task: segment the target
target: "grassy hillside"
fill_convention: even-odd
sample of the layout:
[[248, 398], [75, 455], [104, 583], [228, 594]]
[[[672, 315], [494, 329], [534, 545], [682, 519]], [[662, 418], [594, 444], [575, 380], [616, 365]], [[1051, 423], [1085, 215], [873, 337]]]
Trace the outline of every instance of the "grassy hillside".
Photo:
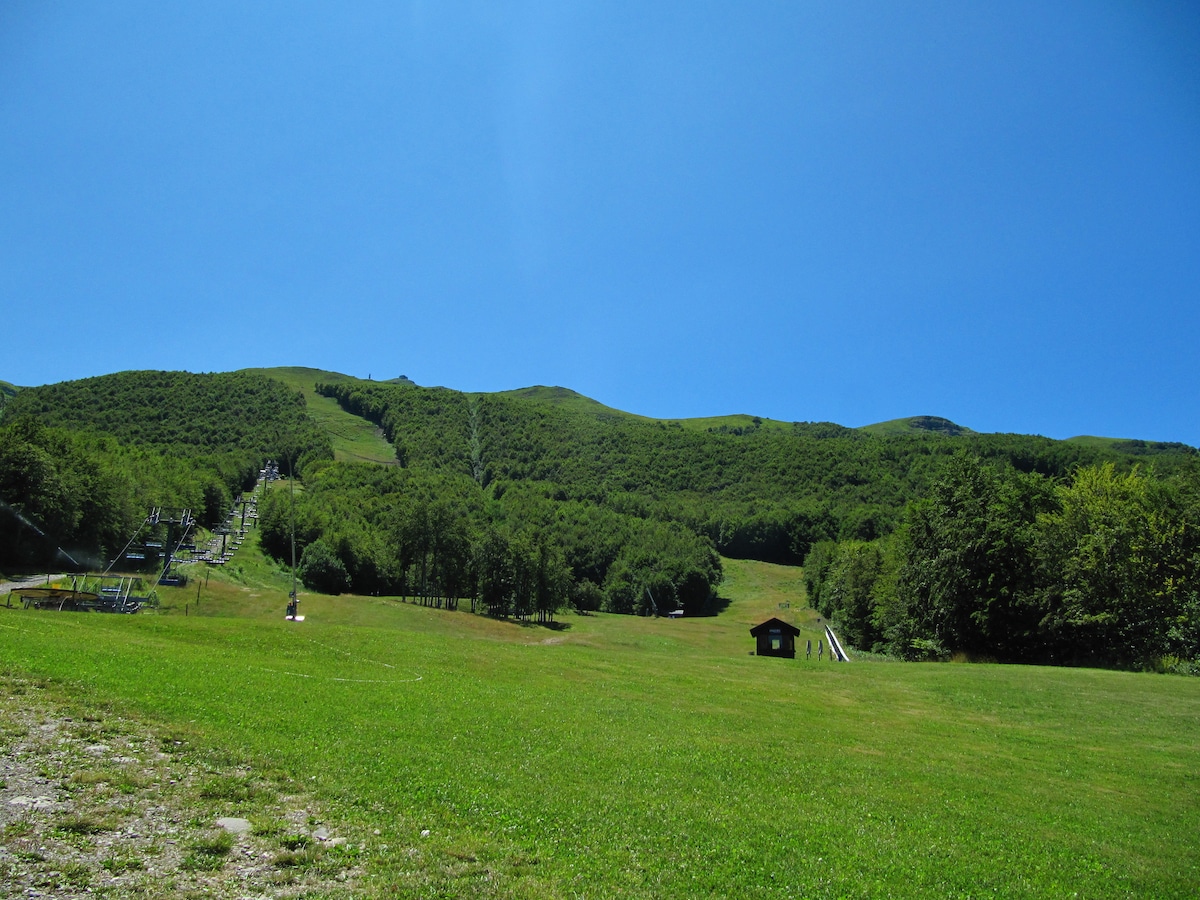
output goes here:
[[222, 520], [235, 496], [252, 485], [260, 468], [268, 458], [294, 463], [302, 471], [307, 463], [333, 458], [327, 434], [308, 416], [302, 395], [276, 380], [248, 373], [198, 374], [182, 372], [134, 371], [20, 390], [6, 402], [0, 422], [0, 570], [17, 571], [27, 567], [60, 565], [67, 556], [93, 568], [97, 560], [113, 559], [152, 507], [190, 508], [205, 525]]
[[[570, 616], [562, 640], [587, 641], [599, 646], [613, 647], [638, 640], [637, 634], [665, 635], [737, 656], [753, 648], [748, 629], [773, 615], [797, 625], [814, 644], [824, 633], [815, 612], [807, 607], [799, 568], [745, 560], [723, 559], [725, 579], [721, 587], [721, 615], [680, 620], [636, 618], [603, 614]], [[219, 569], [191, 568], [192, 576], [204, 580], [204, 587], [158, 588], [161, 605], [158, 616], [196, 615], [276, 621], [291, 585], [287, 568], [261, 553], [258, 530], [253, 532], [233, 562]], [[368, 627], [395, 627], [401, 620], [405, 628], [432, 630], [449, 638], [460, 632], [486, 638], [504, 634], [512, 638], [530, 631], [530, 626], [473, 615], [438, 615], [425, 607], [397, 603], [394, 599], [333, 597], [301, 589], [303, 611], [316, 619], [334, 618], [343, 624]]]
[[[808, 625], [812, 612], [797, 608], [796, 570], [732, 561], [724, 592], [730, 606], [717, 618], [672, 621], [571, 615], [558, 629], [531, 627], [374, 598], [302, 598], [305, 624], [282, 622], [283, 588], [266, 563], [249, 555], [231, 576], [253, 584], [201, 588], [201, 616], [179, 614], [178, 595], [158, 617], [42, 614], [0, 608], [0, 668], [62, 685], [76, 695], [148, 719], [191, 743], [215, 746], [246, 771], [285, 771], [309, 784], [366, 869], [356, 897], [869, 897], [984, 896], [1193, 897], [1200, 888], [1200, 808], [1192, 775], [1200, 764], [1199, 681], [1078, 669], [791, 661], [753, 657], [748, 624], [771, 612]], [[237, 815], [256, 808], [253, 799], [227, 792], [209, 801], [208, 816]]]

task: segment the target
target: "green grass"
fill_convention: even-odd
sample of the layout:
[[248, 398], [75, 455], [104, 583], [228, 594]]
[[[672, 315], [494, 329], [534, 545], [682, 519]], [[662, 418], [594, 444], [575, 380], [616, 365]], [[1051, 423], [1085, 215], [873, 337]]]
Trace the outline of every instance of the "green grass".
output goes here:
[[193, 842], [188, 848], [183, 865], [185, 869], [204, 871], [216, 871], [222, 869], [233, 847], [234, 840], [230, 834], [222, 830], [214, 830], [209, 834]]
[[[303, 598], [304, 624], [285, 623], [280, 588], [261, 587], [258, 610], [215, 593], [206, 615], [115, 617], [0, 610], [0, 666], [43, 677], [179, 729], [180, 734], [304, 778], [348, 824], [366, 836], [367, 889], [378, 896], [647, 897], [1059, 897], [1193, 897], [1200, 888], [1200, 680], [1081, 669], [861, 662], [848, 664], [754, 658], [748, 626], [774, 613], [815, 634], [815, 615], [799, 606], [798, 569], [727, 560], [729, 608], [716, 618], [669, 621], [600, 615], [566, 616], [559, 631], [370, 598]], [[223, 602], [238, 616], [216, 615]]]
[[91, 835], [106, 831], [113, 830], [113, 825], [109, 822], [90, 816], [72, 816], [61, 821], [58, 826], [62, 831], [76, 835]]
[[[804, 605], [804, 592], [799, 568], [749, 561], [722, 559], [726, 577], [721, 593], [730, 604], [721, 616], [681, 620], [649, 619], [602, 615], [566, 616], [567, 630], [558, 636], [577, 642], [590, 641], [602, 646], [657, 646], [663, 639], [691, 648], [741, 655], [754, 648], [748, 636], [749, 628], [774, 615], [802, 629], [801, 641], [810, 636], [814, 642], [825, 634], [815, 612]], [[251, 532], [231, 563], [217, 569], [199, 565], [182, 567], [189, 575], [189, 584], [181, 588], [157, 587], [161, 607], [152, 614], [173, 616], [198, 616], [277, 621], [284, 613], [291, 580], [287, 568], [262, 554], [257, 530]], [[485, 639], [510, 640], [533, 634], [546, 639], [547, 629], [458, 612], [449, 612], [403, 603], [394, 598], [331, 596], [306, 592], [300, 584], [301, 612], [308, 617], [348, 625], [423, 631], [450, 636], [465, 633]]]
[[141, 859], [137, 857], [117, 855], [106, 858], [102, 863], [102, 867], [114, 875], [120, 875], [124, 873], [144, 871], [146, 868], [145, 862]]

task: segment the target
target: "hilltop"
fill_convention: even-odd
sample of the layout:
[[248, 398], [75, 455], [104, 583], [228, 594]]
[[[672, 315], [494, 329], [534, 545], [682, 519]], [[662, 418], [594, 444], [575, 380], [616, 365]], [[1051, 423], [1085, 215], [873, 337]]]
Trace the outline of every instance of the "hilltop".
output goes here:
[[879, 435], [894, 434], [917, 433], [925, 432], [957, 436], [976, 433], [971, 430], [942, 417], [932, 416], [915, 416], [906, 418], [891, 420], [862, 427], [863, 431]]

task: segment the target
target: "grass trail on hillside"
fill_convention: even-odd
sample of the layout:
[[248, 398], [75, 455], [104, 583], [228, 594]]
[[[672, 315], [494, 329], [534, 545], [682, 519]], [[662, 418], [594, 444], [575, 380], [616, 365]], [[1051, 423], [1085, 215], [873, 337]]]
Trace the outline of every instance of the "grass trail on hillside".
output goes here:
[[246, 370], [278, 380], [303, 393], [309, 417], [328, 434], [338, 461], [361, 462], [389, 465], [397, 465], [394, 446], [387, 441], [379, 428], [367, 420], [343, 410], [336, 400], [316, 393], [315, 385], [319, 380], [350, 381], [348, 376], [299, 367], [280, 368]]

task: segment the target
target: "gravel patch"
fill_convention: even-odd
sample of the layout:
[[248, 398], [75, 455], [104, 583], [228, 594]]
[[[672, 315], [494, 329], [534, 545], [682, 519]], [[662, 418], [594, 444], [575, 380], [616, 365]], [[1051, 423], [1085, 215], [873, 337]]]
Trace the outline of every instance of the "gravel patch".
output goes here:
[[362, 875], [360, 844], [326, 819], [314, 801], [281, 773], [256, 770], [195, 746], [184, 736], [165, 734], [126, 717], [83, 712], [35, 682], [0, 673], [0, 883], [3, 896], [33, 898], [157, 897], [239, 898], [350, 897]]

